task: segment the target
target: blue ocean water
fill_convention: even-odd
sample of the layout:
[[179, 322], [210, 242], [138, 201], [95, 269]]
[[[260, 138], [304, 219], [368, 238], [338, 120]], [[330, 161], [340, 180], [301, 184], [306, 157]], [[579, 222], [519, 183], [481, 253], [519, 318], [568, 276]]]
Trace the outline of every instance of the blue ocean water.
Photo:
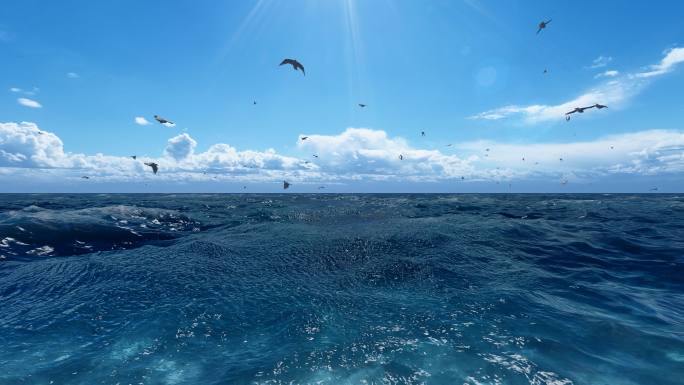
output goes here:
[[0, 384], [506, 384], [559, 385], [682, 384], [684, 380], [684, 195], [200, 195], [23, 195], [0, 195]]

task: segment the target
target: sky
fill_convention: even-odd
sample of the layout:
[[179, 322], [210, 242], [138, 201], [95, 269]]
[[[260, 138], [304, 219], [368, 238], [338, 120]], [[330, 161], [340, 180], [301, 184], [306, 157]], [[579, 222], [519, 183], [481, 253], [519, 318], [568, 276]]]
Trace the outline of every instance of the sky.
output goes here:
[[[323, 0], [150, 1], [120, 0], [116, 2], [11, 0], [2, 3], [0, 15], [0, 192], [281, 192], [284, 179], [292, 184], [288, 192], [656, 192], [684, 192], [684, 52], [683, 1], [637, 1]], [[565, 112], [599, 103], [609, 108], [589, 109], [566, 120]], [[307, 74], [280, 63], [285, 57], [299, 60]], [[153, 117], [157, 114], [175, 123], [162, 126]], [[160, 165], [156, 176], [144, 162]], [[540, 21], [552, 21], [537, 34]]]

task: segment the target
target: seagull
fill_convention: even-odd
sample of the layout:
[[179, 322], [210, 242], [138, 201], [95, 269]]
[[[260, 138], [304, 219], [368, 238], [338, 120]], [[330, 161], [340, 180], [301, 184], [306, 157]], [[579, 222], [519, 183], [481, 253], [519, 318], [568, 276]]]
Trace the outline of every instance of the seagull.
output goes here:
[[602, 105], [597, 103], [594, 105], [590, 107], [593, 107], [599, 109], [607, 108], [607, 106], [606, 105]]
[[425, 136], [425, 132], [423, 131], [421, 131], [421, 136], [425, 137], [423, 136]]
[[256, 105], [258, 103], [255, 101], [253, 101], [253, 105]]
[[548, 72], [547, 68], [546, 70], [545, 68], [543, 71], [543, 74], [547, 74]]
[[368, 105], [360, 103], [359, 103], [358, 106], [362, 108], [364, 108]]
[[399, 156], [400, 161], [401, 160], [403, 160], [403, 156], [401, 153]]
[[161, 124], [166, 125], [173, 126], [176, 124], [158, 115], [154, 115], [154, 119], [158, 121]]
[[539, 34], [542, 30], [546, 28], [548, 24], [553, 20], [549, 19], [548, 21], [543, 21], [539, 23], [538, 28], [537, 34]]
[[290, 187], [290, 183], [286, 181], [283, 181], [283, 189], [288, 189]]
[[85, 179], [90, 179], [90, 177], [88, 176], [83, 176], [80, 178]]
[[247, 189], [247, 186], [243, 186], [243, 190]]
[[131, 156], [132, 159], [136, 160], [137, 159], [137, 155], [135, 155]]
[[525, 161], [525, 159], [526, 158], [522, 157], [522, 161]]
[[301, 137], [301, 140], [304, 141], [308, 139], [308, 136], [305, 136]]
[[570, 115], [576, 113], [585, 113], [583, 112], [587, 109], [593, 108], [596, 106], [590, 106], [586, 107], [577, 107], [574, 109], [566, 113], [565, 112], [566, 117], [566, 121], [569, 121], [570, 119]]
[[292, 66], [295, 71], [299, 69], [301, 70], [304, 75], [305, 75], [305, 70], [302, 64], [296, 60], [294, 59], [289, 59], [285, 58], [280, 64], [280, 66], [287, 64], [292, 65]]
[[315, 158], [319, 158], [319, 156], [315, 154], [313, 154], [314, 159]]
[[450, 147], [453, 145], [451, 144], [447, 144], [446, 147]]
[[561, 161], [562, 163], [563, 159], [562, 157], [558, 159], [560, 160], [558, 161]]
[[145, 163], [143, 164], [152, 168], [154, 174], [157, 174], [158, 170], [158, 164], [153, 162], [149, 162], [151, 163]]

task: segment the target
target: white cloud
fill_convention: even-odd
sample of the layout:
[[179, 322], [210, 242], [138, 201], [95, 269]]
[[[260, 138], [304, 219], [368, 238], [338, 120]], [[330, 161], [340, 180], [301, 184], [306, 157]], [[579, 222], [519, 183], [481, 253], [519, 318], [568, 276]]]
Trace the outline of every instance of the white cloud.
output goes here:
[[[614, 78], [601, 83], [570, 100], [556, 105], [547, 105], [541, 104], [524, 106], [516, 105], [510, 105], [486, 111], [470, 117], [472, 119], [497, 120], [512, 117], [521, 118], [524, 123], [532, 124], [563, 119], [565, 113], [577, 107], [589, 106], [598, 103], [607, 105], [613, 108], [620, 108], [649, 84], [648, 79], [672, 71], [676, 65], [684, 60], [684, 48], [675, 48], [666, 52], [664, 57], [659, 64], [649, 66], [650, 71], [620, 76], [616, 73]], [[585, 115], [594, 114], [598, 110], [586, 110]]]
[[18, 93], [22, 92], [22, 89], [21, 88], [13, 87], [9, 89], [10, 91], [11, 92]]
[[[273, 148], [262, 151], [248, 150], [240, 151], [230, 145], [221, 143], [212, 145], [205, 152], [197, 152], [197, 142], [186, 133], [169, 139], [162, 156], [130, 158], [100, 154], [90, 155], [66, 152], [62, 140], [53, 133], [40, 130], [35, 123], [0, 123], [0, 175], [31, 179], [26, 169], [48, 170], [54, 179], [79, 179], [84, 173], [99, 181], [130, 182], [152, 179], [173, 183], [219, 179], [234, 182], [279, 181], [283, 179], [304, 182], [398, 181], [402, 182], [459, 181], [464, 177], [466, 181], [558, 180], [570, 178], [590, 180], [612, 175], [680, 175], [684, 170], [684, 131], [652, 130], [601, 137], [595, 140], [564, 143], [511, 143], [480, 141], [457, 144], [450, 149], [459, 154], [445, 154], [438, 150], [415, 148], [402, 138], [389, 136], [385, 131], [360, 128], [350, 128], [337, 135], [309, 135], [308, 140], [298, 142], [298, 148], [309, 163], [295, 157], [280, 155]], [[159, 163], [159, 174], [154, 176], [142, 162]]]
[[198, 143], [186, 133], [184, 133], [179, 135], [168, 140], [168, 143], [164, 151], [165, 155], [166, 155], [176, 160], [182, 160], [187, 158], [193, 154], [195, 149]]
[[[349, 128], [338, 135], [309, 135], [307, 140], [298, 142], [298, 148], [311, 154], [320, 156], [315, 161], [321, 172], [328, 173], [337, 177], [358, 178], [366, 177], [379, 179], [392, 178], [424, 179], [457, 177], [473, 171], [468, 160], [462, 159], [455, 155], [446, 155], [437, 150], [417, 149], [410, 146], [407, 141], [400, 137], [390, 138], [385, 131], [360, 128]], [[398, 159], [401, 154], [404, 160]]]
[[619, 75], [619, 71], [615, 70], [608, 70], [601, 73], [595, 75], [595, 76], [593, 77], [598, 78], [615, 77]]
[[80, 77], [79, 74], [78, 74], [74, 72], [68, 72], [66, 75], [68, 78], [75, 79]]
[[613, 60], [612, 57], [608, 56], [600, 56], [595, 59], [594, 59], [592, 63], [588, 68], [594, 69], [601, 68], [606, 66]]
[[19, 98], [18, 97], [17, 102], [21, 105], [32, 108], [42, 108], [42, 105], [38, 102], [34, 100], [26, 98]]
[[150, 125], [151, 123], [143, 117], [137, 116], [139, 117], [135, 117], [134, 120], [136, 124], [144, 126], [146, 125]]
[[664, 52], [665, 56], [660, 63], [653, 65], [649, 66], [649, 71], [638, 73], [634, 76], [642, 78], [647, 78], [664, 74], [670, 72], [678, 64], [684, 61], [684, 48], [673, 48], [669, 50]]

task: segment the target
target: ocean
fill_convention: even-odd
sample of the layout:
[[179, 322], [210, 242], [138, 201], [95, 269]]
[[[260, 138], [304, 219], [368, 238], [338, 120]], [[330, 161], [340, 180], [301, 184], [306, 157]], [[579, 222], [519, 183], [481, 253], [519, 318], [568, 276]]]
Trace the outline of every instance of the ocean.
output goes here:
[[0, 384], [477, 384], [586, 385], [680, 384], [684, 383], [684, 195], [403, 194], [392, 195], [280, 194], [98, 194], [0, 194]]

